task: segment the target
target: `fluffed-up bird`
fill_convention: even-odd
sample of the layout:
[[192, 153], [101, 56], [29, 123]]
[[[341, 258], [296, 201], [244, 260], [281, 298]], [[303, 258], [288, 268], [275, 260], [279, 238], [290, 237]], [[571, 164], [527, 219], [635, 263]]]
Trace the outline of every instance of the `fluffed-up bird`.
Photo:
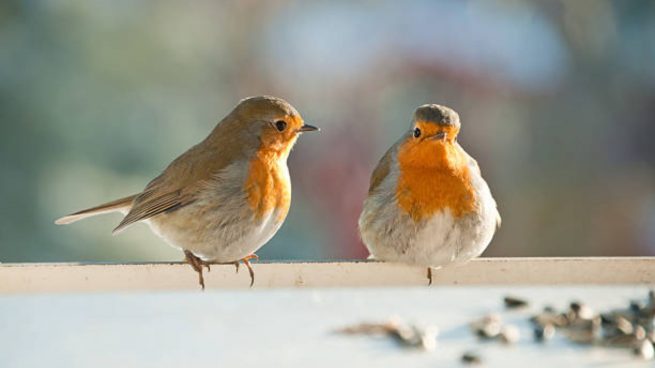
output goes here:
[[411, 264], [427, 267], [428, 283], [432, 284], [432, 269], [466, 262], [480, 255], [487, 247], [501, 221], [496, 203], [476, 161], [464, 151], [457, 140], [461, 125], [459, 115], [451, 108], [434, 104], [426, 104], [416, 109], [409, 129], [385, 154], [373, 172], [368, 193], [359, 221], [360, 234], [373, 259]]

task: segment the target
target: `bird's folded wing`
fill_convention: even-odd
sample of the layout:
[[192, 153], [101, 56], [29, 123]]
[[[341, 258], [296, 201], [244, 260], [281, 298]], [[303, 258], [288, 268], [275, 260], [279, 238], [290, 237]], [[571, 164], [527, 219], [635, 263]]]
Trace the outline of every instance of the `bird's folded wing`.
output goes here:
[[147, 219], [162, 213], [176, 210], [193, 202], [194, 198], [188, 195], [184, 195], [181, 190], [177, 190], [162, 195], [156, 196], [150, 191], [145, 191], [135, 199], [134, 203], [130, 211], [113, 231], [114, 234], [118, 233], [127, 227], [136, 222]]
[[[469, 159], [469, 166], [477, 175], [481, 177], [481, 170], [477, 161], [470, 156], [471, 155], [466, 154], [466, 155]], [[492, 198], [496, 212], [496, 228], [500, 228], [502, 223], [502, 219], [498, 210], [496, 202]], [[464, 152], [463, 150], [462, 148], [462, 152]]]
[[114, 235], [134, 223], [163, 213], [173, 211], [183, 207], [195, 201], [198, 192], [202, 190], [208, 182], [229, 165], [236, 162], [238, 158], [244, 157], [244, 148], [235, 143], [237, 140], [230, 139], [235, 133], [222, 131], [215, 138], [211, 147], [204, 142], [191, 148], [172, 162], [163, 173], [151, 181], [146, 187], [134, 200], [131, 210], [114, 230]]
[[383, 181], [388, 175], [391, 169], [391, 164], [392, 156], [396, 150], [397, 143], [389, 149], [380, 160], [378, 164], [374, 170], [371, 177], [369, 189], [369, 194], [371, 194]]

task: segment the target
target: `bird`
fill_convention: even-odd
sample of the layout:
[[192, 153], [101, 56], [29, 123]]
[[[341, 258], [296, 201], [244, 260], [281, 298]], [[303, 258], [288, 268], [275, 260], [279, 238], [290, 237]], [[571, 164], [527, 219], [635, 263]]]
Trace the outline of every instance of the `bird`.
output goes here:
[[358, 223], [361, 238], [372, 259], [427, 267], [428, 286], [432, 284], [432, 270], [451, 265], [462, 264], [482, 254], [489, 244], [502, 221], [496, 203], [476, 161], [457, 143], [461, 126], [459, 114], [449, 107], [436, 104], [424, 104], [415, 110], [410, 127], [394, 145], [385, 153], [372, 173], [369, 188]]
[[298, 111], [290, 104], [282, 99], [270, 96], [256, 96], [241, 100], [233, 110], [222, 119], [204, 140], [189, 149], [170, 163], [161, 174], [148, 183], [143, 191], [59, 218], [55, 224], [68, 224], [93, 216], [115, 212], [124, 213], [123, 219], [113, 231], [114, 235], [139, 222], [147, 223], [152, 231], [170, 245], [183, 251], [186, 260], [198, 274], [200, 287], [204, 290], [203, 266], [209, 269], [210, 264], [235, 264], [238, 272], [239, 260], [248, 267], [251, 280], [250, 286], [254, 285], [254, 271], [249, 261], [256, 257], [255, 252], [271, 239], [280, 228], [290, 210], [291, 186], [287, 158], [301, 133], [321, 130], [316, 127], [305, 123]]

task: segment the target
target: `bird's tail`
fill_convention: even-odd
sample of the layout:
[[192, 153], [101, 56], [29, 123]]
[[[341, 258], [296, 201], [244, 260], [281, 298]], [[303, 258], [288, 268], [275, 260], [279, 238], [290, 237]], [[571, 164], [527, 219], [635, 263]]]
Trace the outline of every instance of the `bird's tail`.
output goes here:
[[55, 221], [55, 224], [61, 225], [68, 224], [90, 217], [102, 214], [121, 211], [129, 211], [132, 205], [132, 203], [136, 195], [132, 195], [127, 197], [122, 198], [106, 203], [87, 209], [76, 212], [60, 218]]

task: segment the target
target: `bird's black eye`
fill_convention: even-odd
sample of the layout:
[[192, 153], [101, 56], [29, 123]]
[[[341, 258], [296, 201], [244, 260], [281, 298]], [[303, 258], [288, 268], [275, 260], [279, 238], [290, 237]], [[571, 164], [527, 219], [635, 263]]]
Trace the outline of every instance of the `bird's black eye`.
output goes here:
[[286, 122], [282, 120], [279, 120], [275, 122], [275, 126], [277, 130], [281, 132], [287, 127], [287, 123]]
[[417, 138], [421, 136], [421, 130], [417, 127], [416, 127], [413, 132], [414, 137]]

